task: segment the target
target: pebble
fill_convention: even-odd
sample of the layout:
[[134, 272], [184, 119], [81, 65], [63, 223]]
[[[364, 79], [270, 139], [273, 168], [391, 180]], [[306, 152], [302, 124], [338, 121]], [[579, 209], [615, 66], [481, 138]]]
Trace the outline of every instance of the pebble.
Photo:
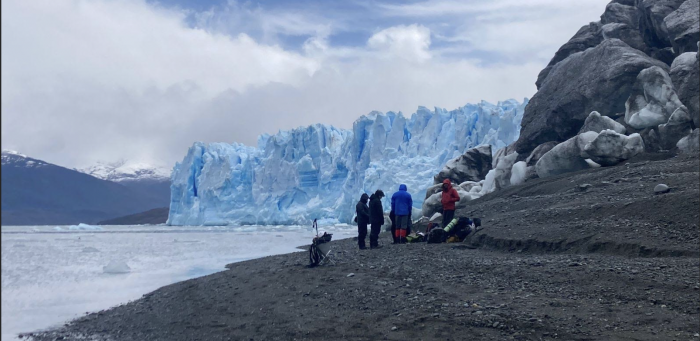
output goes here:
[[354, 273], [350, 273], [345, 277], [353, 277], [355, 274]]
[[395, 331], [399, 329], [395, 326], [394, 326], [390, 329], [393, 331]]
[[670, 188], [665, 184], [659, 184], [655, 186], [654, 191], [655, 194], [659, 194], [666, 193], [670, 191]]

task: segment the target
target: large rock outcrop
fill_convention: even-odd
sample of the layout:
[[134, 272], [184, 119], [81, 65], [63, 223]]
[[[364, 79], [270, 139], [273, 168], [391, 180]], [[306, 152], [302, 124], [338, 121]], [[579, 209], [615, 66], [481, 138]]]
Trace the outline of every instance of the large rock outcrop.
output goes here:
[[696, 43], [700, 38], [700, 0], [687, 0], [674, 11], [664, 18], [664, 24], [669, 39], [676, 54], [681, 54], [687, 52], [698, 52]]
[[700, 149], [700, 128], [695, 128], [689, 135], [684, 137], [678, 141], [677, 146], [680, 153], [687, 154], [694, 154], [697, 156]]
[[694, 127], [700, 127], [700, 65], [697, 52], [686, 52], [676, 58], [673, 62], [671, 67], [670, 76], [677, 93], [679, 99], [686, 107], [693, 121]]
[[640, 135], [636, 133], [627, 136], [616, 132], [612, 130], [604, 130], [594, 139], [585, 145], [583, 151], [591, 160], [602, 166], [612, 166], [630, 158], [644, 151], [644, 144]]
[[640, 71], [653, 66], [668, 68], [665, 64], [630, 46], [618, 39], [606, 39], [596, 47], [571, 55], [554, 66], [536, 94], [532, 98], [525, 109], [520, 136], [515, 145], [515, 150], [520, 154], [527, 154], [540, 144], [550, 141], [563, 141], [574, 136], [579, 130], [590, 112], [597, 111], [612, 115], [625, 112], [625, 102], [629, 96], [636, 78]]
[[625, 122], [636, 129], [642, 129], [656, 126], [668, 122], [669, 118], [678, 111], [677, 115], [681, 115], [688, 116], [687, 109], [681, 102], [676, 93], [671, 78], [663, 68], [654, 66], [643, 70], [639, 73], [632, 89], [632, 91], [626, 103]]
[[590, 142], [594, 140], [599, 134], [589, 131], [573, 137], [568, 140], [557, 145], [541, 157], [535, 166], [538, 177], [542, 178], [574, 171], [590, 168], [590, 164], [585, 160], [586, 158], [582, 156], [584, 147]]
[[462, 155], [447, 162], [445, 166], [434, 178], [434, 184], [440, 184], [446, 179], [450, 179], [453, 184], [459, 184], [468, 181], [479, 181], [483, 179], [491, 168], [492, 162], [492, 153], [490, 145], [484, 145], [469, 149]]
[[616, 132], [621, 134], [625, 134], [626, 128], [621, 124], [606, 116], [602, 116], [596, 111], [592, 111], [589, 115], [584, 122], [583, 127], [578, 131], [581, 133], [589, 131], [593, 131], [599, 133], [604, 130], [610, 129]]

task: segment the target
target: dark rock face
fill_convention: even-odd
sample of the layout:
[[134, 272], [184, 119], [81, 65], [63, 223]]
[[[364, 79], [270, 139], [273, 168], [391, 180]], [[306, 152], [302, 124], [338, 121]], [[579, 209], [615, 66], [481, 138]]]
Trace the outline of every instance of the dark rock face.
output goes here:
[[552, 67], [572, 54], [583, 51], [591, 47], [597, 46], [603, 39], [602, 30], [601, 32], [602, 25], [597, 22], [593, 22], [588, 25], [583, 27], [566, 43], [555, 53], [555, 55], [549, 63], [546, 68], [541, 71], [536, 82], [538, 90], [550, 72]]
[[434, 184], [440, 184], [446, 179], [450, 179], [452, 183], [457, 185], [467, 181], [478, 181], [483, 180], [490, 169], [491, 171], [492, 157], [490, 144], [469, 149], [462, 155], [455, 159], [449, 161], [440, 173], [434, 177]]
[[617, 122], [606, 116], [602, 116], [597, 112], [593, 110], [586, 119], [583, 126], [578, 133], [581, 133], [589, 131], [593, 131], [599, 133], [604, 130], [609, 129], [613, 130], [618, 133], [625, 134], [626, 128], [621, 124]]
[[664, 24], [666, 28], [669, 39], [676, 53], [681, 54], [687, 52], [697, 52], [697, 47], [696, 43], [700, 38], [700, 0], [686, 0], [678, 9], [670, 13], [664, 20]]
[[672, 65], [670, 73], [671, 78], [679, 99], [687, 108], [690, 115], [693, 121], [694, 127], [700, 127], [700, 64], [697, 59], [698, 53], [687, 52], [677, 58]]
[[520, 154], [527, 154], [540, 144], [550, 141], [563, 141], [575, 135], [579, 130], [590, 112], [599, 111], [615, 117], [625, 111], [625, 102], [629, 96], [633, 85], [639, 72], [651, 66], [669, 67], [659, 61], [617, 39], [606, 39], [596, 47], [572, 55], [554, 66], [539, 90], [530, 101], [525, 110], [520, 137], [515, 144], [515, 150]]
[[637, 2], [637, 7], [639, 11], [639, 28], [645, 42], [648, 46], [656, 48], [663, 48], [672, 46], [671, 42], [669, 38], [664, 20], [669, 14], [679, 8], [679, 7], [685, 0], [641, 0]]
[[557, 145], [557, 142], [553, 141], [550, 141], [537, 146], [527, 158], [525, 161], [527, 166], [534, 166], [541, 157]]

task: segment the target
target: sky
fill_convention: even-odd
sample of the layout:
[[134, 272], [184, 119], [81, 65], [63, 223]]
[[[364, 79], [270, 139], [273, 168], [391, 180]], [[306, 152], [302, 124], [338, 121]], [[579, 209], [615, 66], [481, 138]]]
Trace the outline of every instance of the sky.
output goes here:
[[582, 26], [599, 19], [609, 0], [467, 0], [387, 1], [377, 0], [341, 1], [317, 0], [283, 1], [161, 0], [2, 0], [1, 81], [2, 148], [16, 150], [23, 154], [67, 167], [85, 167], [95, 163], [125, 159], [171, 168], [195, 141], [256, 144], [258, 135], [318, 123], [349, 129], [357, 118], [372, 111], [400, 111], [409, 116], [420, 106], [455, 109], [468, 103], [529, 98], [536, 92], [535, 79], [559, 47]]

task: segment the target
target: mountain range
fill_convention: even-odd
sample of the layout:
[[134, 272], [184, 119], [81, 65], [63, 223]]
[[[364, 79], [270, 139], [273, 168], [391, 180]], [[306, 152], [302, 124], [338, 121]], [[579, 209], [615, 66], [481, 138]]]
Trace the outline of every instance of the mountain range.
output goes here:
[[144, 166], [136, 167], [125, 162], [118, 165], [100, 165], [81, 171], [67, 168], [29, 157], [18, 152], [3, 150], [1, 155], [2, 199], [1, 225], [34, 225], [92, 223], [168, 206], [169, 198], [169, 179], [162, 171]]

